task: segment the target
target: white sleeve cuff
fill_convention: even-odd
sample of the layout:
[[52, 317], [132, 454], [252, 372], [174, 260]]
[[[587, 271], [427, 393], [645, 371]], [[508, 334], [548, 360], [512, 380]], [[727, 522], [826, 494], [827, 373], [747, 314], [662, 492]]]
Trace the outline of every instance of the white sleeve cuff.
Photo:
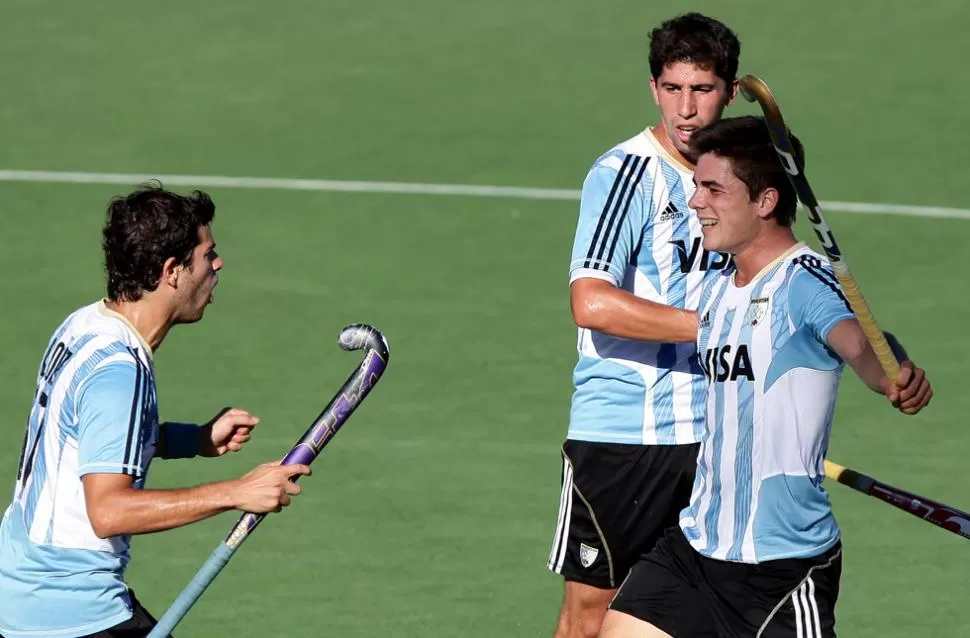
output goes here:
[[589, 278], [598, 279], [610, 282], [613, 286], [618, 286], [619, 284], [614, 276], [610, 272], [589, 268], [578, 268], [570, 272], [569, 284], [571, 284], [578, 279]]

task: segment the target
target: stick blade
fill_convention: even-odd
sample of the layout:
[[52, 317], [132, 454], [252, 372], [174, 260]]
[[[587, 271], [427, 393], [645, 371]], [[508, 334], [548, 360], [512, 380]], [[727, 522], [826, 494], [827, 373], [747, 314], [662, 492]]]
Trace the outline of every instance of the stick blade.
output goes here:
[[389, 348], [387, 340], [383, 333], [370, 324], [356, 323], [344, 327], [339, 334], [338, 343], [341, 348], [347, 351], [351, 351], [366, 348], [377, 351], [385, 362], [389, 359]]

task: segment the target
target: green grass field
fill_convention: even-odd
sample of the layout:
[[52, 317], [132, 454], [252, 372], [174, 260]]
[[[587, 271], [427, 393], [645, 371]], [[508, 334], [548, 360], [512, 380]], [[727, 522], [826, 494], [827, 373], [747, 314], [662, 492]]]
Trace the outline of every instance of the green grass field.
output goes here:
[[[472, 184], [578, 189], [592, 159], [657, 117], [647, 86], [647, 32], [675, 12], [696, 8], [725, 19], [742, 37], [742, 70], [767, 80], [808, 152], [808, 173], [820, 200], [970, 208], [965, 182], [969, 91], [962, 77], [970, 9], [962, 0], [835, 2], [630, 2], [535, 1], [360, 3], [347, 0], [258, 2], [81, 3], [8, 0], [0, 26], [0, 169], [248, 176]], [[150, 485], [166, 488], [231, 477], [284, 454], [359, 360], [335, 346], [340, 327], [359, 320], [380, 326], [392, 345], [392, 361], [381, 384], [319, 459], [293, 508], [264, 522], [178, 628], [177, 636], [550, 636], [562, 586], [544, 567], [559, 502], [559, 445], [566, 429], [575, 336], [568, 309], [566, 274], [577, 206], [573, 201], [211, 188], [219, 210], [213, 230], [226, 266], [213, 305], [200, 325], [175, 329], [156, 356], [163, 419], [201, 419], [229, 404], [251, 409], [263, 420], [244, 453], [220, 460], [157, 462]], [[847, 374], [840, 397], [831, 458], [917, 492], [970, 509], [964, 472], [970, 395], [958, 388], [970, 347], [958, 338], [968, 312], [961, 251], [970, 239], [968, 220], [833, 212], [828, 217], [880, 322], [900, 337], [933, 380], [937, 396], [924, 415], [903, 418]], [[69, 311], [103, 294], [99, 233], [106, 201], [131, 185], [0, 182], [0, 295], [5, 300], [0, 363], [0, 491], [12, 488], [36, 367], [48, 335]], [[970, 550], [965, 540], [835, 484], [829, 488], [846, 538], [845, 572], [839, 610], [840, 635], [856, 638], [970, 635], [970, 586], [963, 572]], [[128, 580], [146, 605], [160, 615], [236, 520], [229, 514], [183, 529], [135, 539]], [[738, 102], [730, 113], [755, 112]]]

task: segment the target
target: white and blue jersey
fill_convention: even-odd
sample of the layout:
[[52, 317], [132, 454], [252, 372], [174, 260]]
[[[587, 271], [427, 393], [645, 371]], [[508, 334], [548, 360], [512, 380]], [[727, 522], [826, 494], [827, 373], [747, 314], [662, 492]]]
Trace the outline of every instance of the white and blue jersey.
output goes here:
[[835, 325], [854, 316], [826, 259], [800, 242], [742, 288], [735, 285], [732, 267], [705, 286], [700, 306], [698, 350], [709, 381], [706, 404], [708, 427], [701, 445], [691, 502], [681, 513], [680, 525], [688, 541], [701, 554], [720, 560], [755, 563], [776, 559], [817, 556], [835, 544], [841, 536], [826, 492], [821, 485], [838, 387], [845, 364], [827, 345], [828, 334]]
[[97, 632], [129, 619], [133, 608], [122, 576], [129, 561], [129, 537], [98, 538], [86, 513], [82, 477], [89, 473], [120, 473], [134, 476], [135, 486], [141, 489], [155, 449], [158, 429], [156, 390], [151, 350], [124, 318], [97, 302], [75, 311], [60, 325], [49, 342], [38, 371], [34, 398], [11, 502], [0, 523], [0, 633], [7, 638], [75, 637]]
[[[596, 160], [584, 182], [570, 268], [570, 282], [589, 277], [605, 280], [638, 297], [677, 308], [696, 310], [705, 276], [727, 266], [730, 257], [702, 249], [699, 221], [686, 204], [694, 190], [692, 171], [668, 154], [649, 130], [619, 144]], [[577, 341], [578, 359], [573, 372], [574, 389], [567, 438], [574, 440], [651, 445], [689, 444], [699, 441], [704, 427], [705, 379], [695, 356], [695, 343], [676, 344], [628, 340], [580, 327]]]

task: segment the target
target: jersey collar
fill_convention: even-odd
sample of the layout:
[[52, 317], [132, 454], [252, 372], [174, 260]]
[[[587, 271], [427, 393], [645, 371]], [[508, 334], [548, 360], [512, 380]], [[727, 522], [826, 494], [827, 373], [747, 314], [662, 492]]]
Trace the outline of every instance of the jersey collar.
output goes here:
[[694, 169], [672, 154], [667, 150], [657, 137], [651, 127], [647, 127], [643, 133], [662, 156], [666, 160], [682, 170], [690, 174], [694, 174]]
[[131, 322], [123, 315], [114, 311], [107, 307], [105, 297], [98, 302], [98, 309], [99, 313], [106, 317], [115, 319], [123, 323], [136, 337], [143, 347], [146, 354], [150, 360], [153, 360], [153, 352], [151, 347]]
[[737, 286], [735, 282], [736, 270], [731, 276], [731, 284], [738, 289], [745, 289], [749, 288], [770, 273], [783, 261], [799, 250], [807, 246], [804, 241], [799, 241], [771, 262], [764, 267], [743, 287]]

